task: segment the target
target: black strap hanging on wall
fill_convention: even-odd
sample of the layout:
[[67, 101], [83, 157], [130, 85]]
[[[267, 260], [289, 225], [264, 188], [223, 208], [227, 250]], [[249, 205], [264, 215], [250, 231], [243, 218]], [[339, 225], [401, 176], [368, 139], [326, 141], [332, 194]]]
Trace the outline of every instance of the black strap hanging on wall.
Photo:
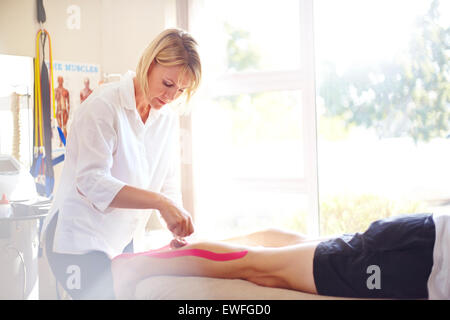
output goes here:
[[45, 183], [43, 187], [40, 183], [36, 184], [37, 190], [39, 194], [49, 197], [53, 194], [54, 180], [54, 173], [52, 159], [52, 146], [51, 142], [52, 138], [51, 121], [51, 91], [47, 67], [45, 62], [43, 60], [42, 64], [41, 75], [41, 82], [42, 114], [43, 118], [44, 140], [45, 155], [44, 159], [45, 163]]
[[[45, 10], [43, 4], [43, 0], [37, 0], [37, 15], [40, 26], [36, 39], [35, 78], [35, 84], [34, 133], [34, 144], [33, 161], [30, 172], [35, 179], [36, 189], [38, 194], [51, 198], [53, 193], [54, 181], [54, 159], [52, 159], [52, 120], [55, 114], [54, 105], [55, 107], [53, 84], [53, 63], [50, 36], [48, 32], [43, 28], [43, 24], [46, 20]], [[45, 48], [48, 39], [50, 76], [45, 59]], [[58, 161], [63, 161], [59, 158]]]
[[46, 21], [46, 16], [45, 9], [43, 4], [43, 0], [37, 0], [37, 16], [38, 22], [43, 23]]

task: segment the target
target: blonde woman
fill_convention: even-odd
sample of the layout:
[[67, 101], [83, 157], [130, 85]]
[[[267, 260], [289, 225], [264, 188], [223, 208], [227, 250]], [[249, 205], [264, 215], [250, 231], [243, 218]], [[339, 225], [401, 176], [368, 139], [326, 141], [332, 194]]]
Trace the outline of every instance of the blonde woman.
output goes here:
[[56, 279], [74, 299], [115, 299], [111, 269], [111, 259], [121, 253], [132, 251], [134, 233], [146, 223], [149, 209], [157, 209], [175, 237], [185, 237], [193, 233], [194, 229], [190, 214], [181, 206], [181, 195], [176, 173], [177, 166], [175, 145], [176, 137], [176, 116], [167, 104], [183, 96], [189, 99], [198, 87], [201, 77], [201, 65], [195, 40], [186, 32], [176, 29], [168, 29], [158, 35], [143, 52], [134, 75], [129, 75], [120, 81], [104, 85], [93, 91], [75, 113], [68, 137], [64, 167], [51, 210], [43, 225], [43, 232], [48, 260]]

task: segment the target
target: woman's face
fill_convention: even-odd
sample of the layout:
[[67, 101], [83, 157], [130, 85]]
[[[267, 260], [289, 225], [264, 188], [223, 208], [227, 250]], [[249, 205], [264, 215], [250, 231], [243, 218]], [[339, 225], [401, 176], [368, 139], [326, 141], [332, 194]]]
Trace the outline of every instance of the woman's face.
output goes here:
[[180, 66], [168, 67], [163, 66], [157, 63], [153, 63], [150, 68], [148, 75], [149, 95], [147, 98], [152, 109], [158, 109], [162, 108], [166, 104], [171, 102], [180, 96], [189, 85], [189, 79], [182, 79], [180, 84], [179, 79], [181, 68]]

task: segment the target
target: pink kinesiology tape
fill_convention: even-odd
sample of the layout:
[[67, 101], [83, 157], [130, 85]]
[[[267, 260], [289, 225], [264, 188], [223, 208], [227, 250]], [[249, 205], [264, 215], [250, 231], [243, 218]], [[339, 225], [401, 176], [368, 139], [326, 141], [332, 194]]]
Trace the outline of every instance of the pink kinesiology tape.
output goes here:
[[170, 249], [169, 244], [159, 249], [138, 253], [124, 253], [115, 257], [114, 259], [120, 258], [124, 258], [144, 255], [144, 256], [160, 258], [171, 258], [185, 256], [195, 256], [211, 260], [218, 261], [226, 261], [238, 259], [243, 258], [249, 251], [241, 251], [225, 253], [216, 253], [211, 251], [200, 249], [180, 249], [160, 252], [163, 250]]

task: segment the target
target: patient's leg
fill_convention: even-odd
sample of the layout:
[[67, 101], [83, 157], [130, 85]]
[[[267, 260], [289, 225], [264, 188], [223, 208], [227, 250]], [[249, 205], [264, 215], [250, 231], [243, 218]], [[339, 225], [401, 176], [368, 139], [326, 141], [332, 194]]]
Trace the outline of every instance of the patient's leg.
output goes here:
[[247, 254], [239, 259], [224, 261], [216, 261], [195, 256], [181, 256], [170, 258], [163, 258], [150, 255], [138, 255], [126, 258], [117, 258], [112, 261], [112, 269], [116, 294], [119, 299], [131, 298], [130, 293], [134, 292], [135, 286], [139, 281], [148, 277], [162, 275], [195, 276], [235, 279], [244, 279], [265, 286], [290, 289], [312, 293], [316, 293], [313, 275], [313, 261], [314, 251], [317, 243], [311, 242], [278, 248], [259, 248], [240, 246], [219, 242], [204, 242], [188, 245], [180, 249], [171, 250], [178, 251], [193, 249], [200, 249], [218, 253], [241, 252], [246, 249]]
[[270, 228], [252, 233], [223, 240], [222, 241], [229, 243], [240, 244], [250, 246], [278, 247], [288, 246], [308, 242], [313, 242], [322, 241], [331, 237], [327, 237], [317, 238], [309, 237], [303, 234], [285, 230], [274, 228]]
[[305, 235], [274, 228], [270, 228], [265, 230], [259, 231], [245, 235], [235, 237], [223, 240], [228, 243], [232, 243], [250, 246], [278, 247], [292, 245], [300, 243], [308, 239]]

